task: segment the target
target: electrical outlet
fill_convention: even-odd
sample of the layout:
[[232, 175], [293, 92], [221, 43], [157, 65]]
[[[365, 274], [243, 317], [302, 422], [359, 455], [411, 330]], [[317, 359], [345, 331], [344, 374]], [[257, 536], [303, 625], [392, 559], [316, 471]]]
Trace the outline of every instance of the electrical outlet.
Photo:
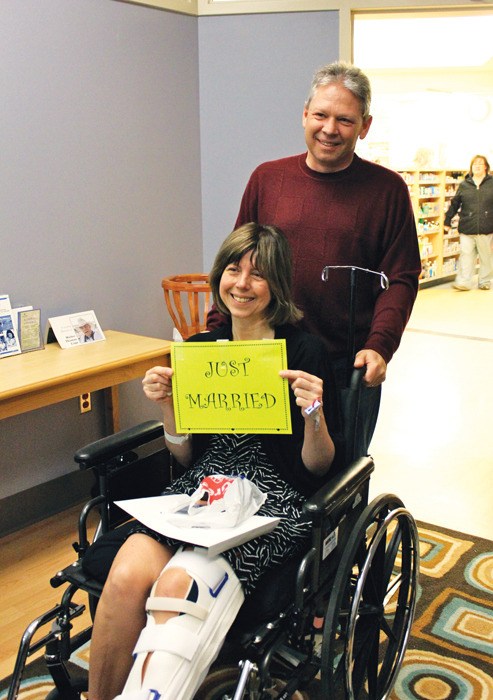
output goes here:
[[89, 393], [85, 393], [79, 396], [80, 411], [81, 413], [85, 413], [91, 411], [92, 408], [91, 403], [91, 394]]

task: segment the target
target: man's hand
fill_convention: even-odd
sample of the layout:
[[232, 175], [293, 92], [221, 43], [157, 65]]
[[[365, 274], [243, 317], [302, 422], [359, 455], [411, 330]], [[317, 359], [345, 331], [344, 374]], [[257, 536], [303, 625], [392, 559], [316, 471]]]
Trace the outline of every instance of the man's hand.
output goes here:
[[365, 385], [369, 387], [376, 387], [385, 381], [386, 375], [387, 364], [380, 354], [373, 350], [369, 349], [364, 349], [359, 351], [356, 355], [354, 363], [354, 368], [360, 368], [366, 365], [366, 372], [363, 379]]

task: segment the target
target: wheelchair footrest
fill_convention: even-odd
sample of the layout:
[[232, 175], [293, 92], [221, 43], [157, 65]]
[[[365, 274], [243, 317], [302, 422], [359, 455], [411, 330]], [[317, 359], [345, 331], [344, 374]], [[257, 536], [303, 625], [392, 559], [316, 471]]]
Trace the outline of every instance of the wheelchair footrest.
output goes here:
[[[59, 629], [53, 626], [50, 631], [34, 643], [31, 644], [31, 641], [38, 629], [58, 618], [61, 613], [65, 611], [65, 606], [59, 604], [48, 611], [31, 622], [25, 631], [21, 641], [21, 649], [24, 648], [26, 656], [30, 656], [37, 651], [45, 646], [50, 642], [57, 637], [59, 633]], [[69, 611], [69, 620], [79, 615], [84, 611], [84, 605], [78, 606], [71, 604]]]

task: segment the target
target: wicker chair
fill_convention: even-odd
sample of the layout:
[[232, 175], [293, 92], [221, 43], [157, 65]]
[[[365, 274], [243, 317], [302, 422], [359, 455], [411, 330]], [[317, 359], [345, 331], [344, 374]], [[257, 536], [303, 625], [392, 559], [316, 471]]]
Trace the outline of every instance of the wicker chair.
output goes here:
[[208, 281], [208, 275], [201, 273], [195, 274], [182, 274], [164, 278], [161, 283], [167, 308], [175, 326], [184, 340], [195, 333], [205, 330], [207, 316], [211, 303], [211, 291]]

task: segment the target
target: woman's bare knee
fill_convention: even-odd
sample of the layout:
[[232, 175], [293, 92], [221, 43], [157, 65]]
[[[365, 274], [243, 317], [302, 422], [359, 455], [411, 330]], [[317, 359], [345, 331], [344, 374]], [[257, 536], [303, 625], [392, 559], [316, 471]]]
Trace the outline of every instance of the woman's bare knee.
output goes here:
[[189, 590], [192, 579], [188, 573], [183, 568], [173, 567], [164, 571], [157, 582], [155, 594], [158, 596], [181, 598], [185, 598]]
[[127, 605], [130, 599], [145, 598], [164, 567], [173, 554], [168, 548], [146, 535], [140, 534], [134, 534], [126, 541], [116, 556], [105, 584], [103, 593], [107, 596], [111, 595], [114, 600], [125, 600]]

